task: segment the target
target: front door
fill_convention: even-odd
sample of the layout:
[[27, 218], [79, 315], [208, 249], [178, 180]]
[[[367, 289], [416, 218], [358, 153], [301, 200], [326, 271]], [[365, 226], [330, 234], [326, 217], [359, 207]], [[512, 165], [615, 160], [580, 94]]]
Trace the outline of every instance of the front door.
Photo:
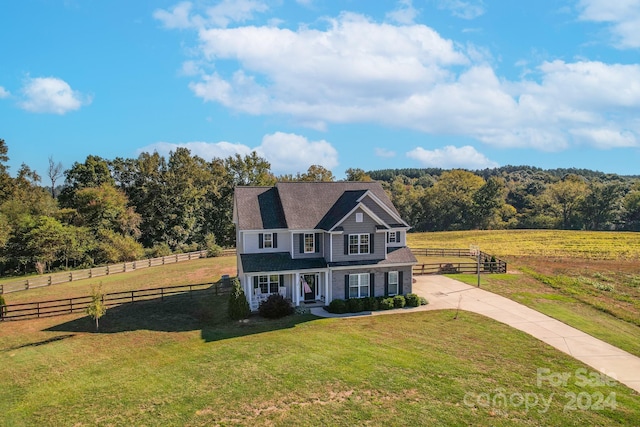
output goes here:
[[304, 297], [304, 301], [315, 301], [316, 295], [317, 279], [317, 275], [313, 274], [306, 274], [301, 277], [302, 292]]

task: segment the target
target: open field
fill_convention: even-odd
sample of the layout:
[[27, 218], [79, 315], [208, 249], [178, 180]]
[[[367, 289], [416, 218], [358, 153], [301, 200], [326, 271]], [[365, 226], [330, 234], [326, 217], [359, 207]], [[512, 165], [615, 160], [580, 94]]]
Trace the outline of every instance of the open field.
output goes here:
[[[350, 319], [318, 319], [309, 315], [295, 315], [279, 321], [265, 321], [255, 317], [245, 324], [225, 321], [224, 300], [211, 297], [193, 302], [184, 299], [122, 307], [109, 312], [101, 323], [102, 333], [92, 333], [92, 321], [82, 316], [70, 316], [23, 322], [0, 322], [0, 362], [3, 367], [3, 385], [0, 389], [0, 425], [302, 425], [555, 425], [572, 426], [595, 425], [640, 425], [640, 398], [622, 385], [580, 387], [576, 371], [586, 366], [525, 334], [476, 314], [464, 313], [455, 320], [451, 311], [409, 313]], [[571, 375], [566, 386], [553, 387], [547, 380], [537, 386], [537, 368]], [[572, 397], [580, 396], [579, 408]]]
[[[508, 231], [433, 233], [409, 234], [409, 244], [417, 247], [428, 244], [445, 247], [465, 247], [472, 243], [479, 243], [483, 251], [493, 253], [509, 262], [510, 275], [485, 275], [482, 279], [483, 288], [522, 303], [640, 357], [640, 240], [640, 233], [587, 232], [525, 230]], [[455, 275], [451, 277], [472, 284], [476, 283], [476, 276]], [[593, 252], [585, 253], [586, 248], [592, 248]]]
[[408, 245], [413, 248], [467, 248], [472, 244], [478, 244], [481, 250], [487, 253], [493, 254], [501, 258], [524, 256], [574, 258], [593, 260], [640, 260], [640, 233], [622, 232], [601, 232], [546, 230], [492, 230], [484, 231], [441, 232], [427, 233], [408, 233], [407, 238]]
[[218, 281], [222, 275], [227, 274], [233, 277], [236, 273], [236, 257], [227, 256], [201, 259], [162, 266], [147, 268], [143, 270], [110, 276], [82, 280], [23, 291], [3, 295], [8, 304], [64, 298], [78, 297], [90, 295], [92, 286], [102, 285], [102, 291], [107, 293], [176, 285], [211, 283]]

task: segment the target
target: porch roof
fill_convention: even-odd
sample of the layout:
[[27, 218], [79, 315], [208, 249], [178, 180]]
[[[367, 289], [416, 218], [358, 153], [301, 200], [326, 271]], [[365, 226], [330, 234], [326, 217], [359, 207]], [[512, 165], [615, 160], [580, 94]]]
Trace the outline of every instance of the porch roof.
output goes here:
[[380, 260], [372, 260], [350, 261], [328, 263], [329, 267], [343, 267], [356, 266], [373, 265], [382, 267], [386, 265], [407, 264], [416, 264], [417, 260], [411, 251], [411, 249], [407, 247], [400, 247], [396, 248], [388, 248], [387, 258]]
[[243, 271], [247, 273], [286, 271], [321, 269], [327, 268], [327, 264], [324, 258], [314, 258], [292, 259], [289, 252], [283, 252], [281, 253], [242, 254], [241, 253], [240, 258], [242, 263]]

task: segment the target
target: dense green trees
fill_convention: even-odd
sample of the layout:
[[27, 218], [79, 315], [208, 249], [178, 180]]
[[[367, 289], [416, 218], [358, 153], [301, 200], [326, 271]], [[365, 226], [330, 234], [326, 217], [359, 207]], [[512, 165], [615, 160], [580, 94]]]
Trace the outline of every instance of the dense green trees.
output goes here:
[[[0, 275], [40, 271], [133, 260], [145, 256], [163, 256], [173, 252], [203, 249], [215, 253], [221, 246], [234, 246], [235, 233], [232, 221], [234, 187], [240, 185], [272, 185], [278, 181], [335, 181], [332, 171], [318, 165], [311, 165], [306, 172], [275, 177], [268, 162], [254, 153], [208, 161], [180, 147], [166, 157], [153, 153], [142, 153], [136, 158], [103, 159], [97, 156], [88, 156], [83, 163], [77, 162], [64, 172], [65, 182], [59, 194], [41, 185], [39, 175], [23, 164], [13, 178], [9, 173], [7, 144], [0, 138]], [[403, 218], [417, 231], [517, 228], [550, 228], [640, 231], [640, 179], [575, 169], [545, 171], [540, 168], [507, 166], [503, 168], [476, 171], [428, 169], [410, 169], [371, 171], [351, 168], [346, 170], [346, 181], [363, 181], [380, 180]], [[50, 159], [49, 179], [53, 188], [61, 169]]]

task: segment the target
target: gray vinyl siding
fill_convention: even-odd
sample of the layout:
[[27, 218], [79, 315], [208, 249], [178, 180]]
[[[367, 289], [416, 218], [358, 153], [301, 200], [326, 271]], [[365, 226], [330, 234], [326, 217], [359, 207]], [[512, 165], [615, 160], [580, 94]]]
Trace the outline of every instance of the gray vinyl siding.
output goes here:
[[369, 197], [365, 197], [361, 202], [377, 216], [387, 224], [397, 223], [398, 221], [390, 215], [376, 202]]
[[405, 266], [403, 267], [385, 267], [357, 268], [346, 270], [334, 270], [332, 273], [332, 281], [331, 285], [332, 291], [332, 299], [344, 299], [345, 295], [345, 275], [353, 274], [366, 273], [370, 274], [375, 273], [375, 296], [384, 296], [385, 286], [385, 273], [392, 271], [403, 271], [402, 290], [404, 295], [412, 292], [412, 266]]
[[300, 251], [300, 236], [307, 233], [297, 233], [293, 232], [293, 258], [297, 259], [310, 258], [320, 258], [324, 256], [323, 253], [324, 242], [323, 233], [311, 233], [314, 234], [320, 234], [319, 239], [315, 242], [320, 245], [319, 252], [318, 251], [311, 253], [305, 253]]
[[[358, 209], [349, 216], [341, 225], [344, 229], [343, 235], [334, 235], [333, 240], [333, 262], [368, 260], [376, 260], [385, 259], [386, 235], [383, 233], [376, 233], [376, 223], [365, 213], [362, 210]], [[372, 233], [375, 235], [374, 240], [374, 247], [370, 254], [356, 255], [345, 255], [344, 239], [344, 235], [355, 234], [371, 234]], [[363, 222], [359, 223], [355, 222], [355, 216], [358, 212], [363, 213]]]
[[331, 253], [330, 254], [331, 242], [331, 235], [328, 233], [323, 233], [323, 245], [322, 247], [325, 260], [330, 261]]
[[[244, 242], [241, 241], [239, 246], [242, 249], [237, 253], [261, 253], [284, 252], [290, 252], [291, 246], [291, 240], [290, 233], [286, 231], [273, 231], [272, 233], [277, 235], [277, 248], [259, 248], [259, 237], [260, 233], [256, 232], [249, 233], [245, 232], [244, 235]], [[265, 230], [266, 233], [271, 231]]]

